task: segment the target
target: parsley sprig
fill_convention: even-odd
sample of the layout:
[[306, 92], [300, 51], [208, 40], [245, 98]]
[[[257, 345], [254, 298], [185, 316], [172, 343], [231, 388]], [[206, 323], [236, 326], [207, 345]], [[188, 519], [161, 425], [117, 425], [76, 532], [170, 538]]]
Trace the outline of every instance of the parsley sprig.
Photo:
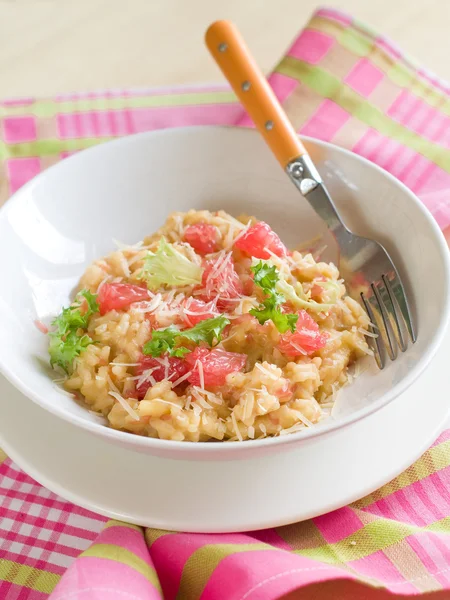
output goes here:
[[285, 301], [285, 297], [276, 288], [279, 278], [278, 272], [275, 266], [260, 261], [250, 268], [254, 274], [254, 283], [262, 289], [266, 296], [258, 308], [251, 309], [249, 312], [258, 319], [260, 324], [264, 324], [266, 321], [271, 320], [277, 328], [280, 333], [284, 333], [290, 329], [294, 333], [298, 315], [294, 314], [286, 314], [281, 311], [281, 306]]
[[97, 295], [92, 293], [88, 290], [82, 290], [77, 295], [71, 306], [63, 309], [60, 315], [53, 320], [52, 325], [56, 329], [49, 333], [50, 340], [49, 347], [50, 363], [52, 367], [59, 366], [68, 374], [72, 368], [74, 359], [93, 342], [89, 335], [79, 331], [87, 328], [91, 316], [99, 310], [97, 299]]
[[221, 315], [213, 318], [204, 320], [200, 322], [192, 328], [181, 331], [176, 328], [173, 325], [163, 330], [153, 332], [152, 337], [143, 347], [143, 353], [154, 357], [158, 357], [167, 353], [169, 356], [182, 358], [186, 354], [190, 352], [190, 349], [182, 345], [183, 339], [192, 341], [197, 344], [204, 342], [211, 347], [220, 341], [223, 330], [231, 322], [225, 317]]

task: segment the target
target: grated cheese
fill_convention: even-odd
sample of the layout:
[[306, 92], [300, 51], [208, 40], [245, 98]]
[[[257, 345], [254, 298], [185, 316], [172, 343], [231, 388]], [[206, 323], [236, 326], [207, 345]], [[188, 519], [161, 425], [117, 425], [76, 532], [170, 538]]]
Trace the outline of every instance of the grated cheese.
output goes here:
[[231, 414], [231, 418], [234, 430], [239, 441], [243, 441], [243, 438], [237, 423], [235, 414], [233, 411]]
[[[231, 253], [225, 253], [223, 260], [219, 261], [218, 260], [210, 275], [207, 279], [217, 278], [225, 269], [231, 258]], [[220, 262], [220, 266], [219, 263]]]
[[368, 367], [362, 368], [361, 362], [357, 361], [354, 366], [353, 375], [353, 376], [355, 379], [361, 375], [366, 371]]
[[168, 357], [166, 356], [163, 357], [165, 358], [158, 357], [154, 357], [154, 360], [159, 363], [163, 368], [164, 366], [165, 372], [164, 379], [168, 379], [169, 363]]
[[288, 255], [285, 258], [288, 263], [293, 269], [297, 269], [298, 267], [297, 263], [295, 261], [292, 256]]
[[120, 394], [120, 392], [119, 390], [112, 380], [112, 379], [109, 374], [106, 374], [106, 377], [105, 377], [110, 387], [111, 387], [113, 391], [119, 394]]
[[291, 341], [290, 340], [290, 345], [303, 355], [307, 355], [307, 352], [302, 348], [298, 345]]
[[256, 298], [247, 296], [243, 296], [236, 300], [238, 300], [238, 306], [236, 306], [234, 310], [235, 314], [235, 316], [229, 316], [227, 317], [232, 319], [244, 315], [243, 311], [244, 303], [249, 301], [252, 305], [252, 307], [256, 307], [260, 304], [259, 303]]
[[201, 311], [203, 312], [197, 311], [191, 311], [186, 308], [184, 309], [184, 313], [190, 316], [201, 316], [210, 315], [211, 313], [211, 311]]
[[130, 245], [123, 243], [120, 241], [113, 238], [112, 240], [119, 250], [124, 251], [122, 250], [133, 251], [140, 251], [143, 247], [143, 241], [140, 241], [135, 244]]
[[193, 372], [192, 370], [180, 377], [174, 382], [172, 383], [172, 387], [174, 388], [178, 386], [179, 384], [188, 379]]
[[[225, 249], [229, 249], [234, 245], [235, 245], [238, 240], [243, 237], [248, 230], [251, 226], [251, 220], [249, 220], [247, 224], [245, 226], [235, 238], [234, 236], [234, 232], [235, 234], [236, 229], [231, 229], [231, 225], [228, 231], [226, 239], [223, 245], [227, 248]], [[229, 240], [228, 238], [230, 234], [231, 231], [231, 239]]]
[[114, 366], [131, 367], [135, 367], [139, 366], [139, 363], [122, 363], [110, 362], [109, 364]]
[[171, 290], [168, 294], [166, 299], [165, 299], [168, 304], [171, 303], [175, 296], [176, 290]]
[[195, 385], [192, 390], [192, 395], [196, 400], [197, 401], [201, 408], [209, 410], [214, 408], [210, 405], [210, 403], [209, 405], [199, 392], [198, 387], [197, 389]]
[[309, 427], [313, 427], [314, 426], [312, 422], [308, 419], [299, 411], [292, 409], [291, 408], [292, 411], [302, 423]]
[[171, 405], [177, 408], [177, 409], [181, 409], [181, 407], [175, 403], [159, 398], [155, 398], [150, 401], [155, 402], [159, 402], [164, 404]]
[[240, 229], [244, 228], [244, 224], [242, 223], [231, 215], [227, 214], [226, 218], [216, 215], [215, 214], [215, 219], [216, 221], [224, 223], [230, 225], [230, 223], [234, 224], [236, 228]]
[[305, 429], [305, 425], [302, 423], [298, 423], [287, 429], [281, 430], [278, 433], [279, 436], [295, 433], [299, 431], [301, 431]]
[[358, 348], [366, 354], [370, 356], [374, 356], [374, 352], [369, 348], [365, 348], [362, 346]]
[[181, 293], [179, 293], [173, 298], [172, 302], [172, 306], [180, 306], [185, 300], [185, 294]]
[[163, 360], [164, 360], [164, 365], [165, 371], [164, 378], [167, 379], [169, 378], [169, 365], [170, 367], [169, 361], [167, 356], [165, 356]]
[[108, 328], [108, 327], [107, 323], [104, 323], [95, 328], [95, 333], [98, 335], [100, 335], [106, 332]]
[[145, 259], [145, 253], [141, 253], [141, 252], [129, 260], [128, 261], [128, 266], [130, 267], [137, 262], [138, 262]]
[[260, 422], [259, 427], [264, 436], [267, 436], [267, 430], [264, 424]]
[[54, 381], [53, 380], [52, 384], [59, 392], [73, 399], [74, 398], [76, 398], [76, 395], [73, 393], [71, 393], [61, 387]]
[[210, 401], [220, 405], [223, 404], [223, 399], [221, 395], [210, 392], [206, 390], [201, 390], [201, 394], [202, 392]]
[[112, 391], [109, 391], [108, 394], [117, 400], [128, 414], [136, 421], [139, 421], [140, 419], [139, 415], [137, 413], [120, 394], [120, 393]]
[[248, 429], [248, 436], [250, 439], [254, 439], [255, 435], [255, 430], [253, 426], [249, 426]]
[[265, 248], [266, 252], [267, 251], [274, 261], [276, 261], [281, 264], [284, 262], [282, 258], [276, 254], [269, 248]]
[[260, 404], [260, 401], [257, 401], [257, 404], [260, 409], [262, 412], [262, 414], [264, 414], [268, 411]]
[[123, 254], [121, 252], [120, 256], [120, 260], [119, 258], [120, 265], [124, 274], [126, 278], [130, 277], [131, 274], [128, 262]]
[[194, 415], [198, 417], [202, 412], [203, 411], [202, 407], [197, 404], [192, 404]]
[[142, 301], [132, 304], [131, 308], [136, 312], [146, 313], [155, 311], [162, 303], [162, 294], [158, 293], [149, 301]]
[[255, 367], [272, 379], [276, 381], [278, 380], [278, 377], [269, 371], [267, 368], [263, 367], [261, 363], [255, 363]]
[[222, 263], [226, 258], [227, 254], [226, 250], [221, 250], [216, 256], [216, 258], [214, 266], [210, 273], [210, 277], [214, 276], [217, 271]]
[[162, 367], [164, 367], [164, 363], [165, 364], [163, 359], [159, 357], [153, 357], [155, 361], [159, 363]]
[[148, 369], [143, 372], [139, 379], [136, 387], [138, 388], [148, 381], [150, 382], [152, 386], [155, 386], [157, 382], [156, 381], [154, 377], [152, 375], [153, 371], [157, 369], [159, 367], [153, 367], [155, 368]]
[[[238, 303], [240, 302], [240, 298], [231, 298], [227, 296], [220, 296], [220, 294], [216, 297], [215, 301], [216, 303], [218, 299], [225, 300], [229, 303]], [[221, 291], [224, 291], [224, 289], [221, 289]]]
[[235, 233], [236, 229], [230, 224], [227, 233], [223, 242], [223, 244], [226, 249], [230, 249], [232, 247]]
[[196, 264], [201, 267], [202, 263], [201, 258], [187, 242], [179, 242], [178, 244], [182, 246], [188, 255], [189, 260], [195, 264]]
[[213, 312], [213, 310], [197, 311], [192, 311], [185, 307], [184, 309], [184, 313], [191, 316], [208, 316], [212, 314], [218, 315], [221, 314], [217, 312]]
[[203, 391], [205, 389], [204, 376], [203, 366], [201, 362], [198, 360], [197, 359], [195, 366], [196, 368], [197, 366], [199, 377], [200, 383], [200, 387]]
[[332, 394], [330, 398], [330, 402], [332, 405], [331, 410], [331, 414], [333, 414], [333, 411], [336, 412], [336, 401], [337, 401], [340, 390], [337, 388], [335, 383], [334, 382], [331, 386], [332, 390]]
[[253, 411], [254, 405], [254, 401], [255, 399], [253, 394], [251, 398], [247, 393], [246, 397], [243, 414], [244, 414], [244, 419], [246, 420], [250, 418]]
[[106, 282], [110, 279], [110, 275], [106, 275], [100, 283], [97, 289], [97, 294], [98, 294], [100, 290]]
[[373, 338], [377, 338], [379, 337], [378, 334], [371, 332], [361, 327], [358, 327], [357, 330], [359, 332], [365, 336], [367, 336]]
[[175, 223], [177, 232], [180, 237], [184, 237], [184, 232], [183, 219], [181, 215], [173, 215], [173, 219]]

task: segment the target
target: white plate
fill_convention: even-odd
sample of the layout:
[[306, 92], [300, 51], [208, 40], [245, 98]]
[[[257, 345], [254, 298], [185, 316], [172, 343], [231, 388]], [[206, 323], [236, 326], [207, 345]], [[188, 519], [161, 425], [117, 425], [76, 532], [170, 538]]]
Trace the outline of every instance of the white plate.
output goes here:
[[[165, 529], [204, 532], [223, 532], [259, 529], [299, 521], [331, 511], [374, 491], [412, 464], [434, 440], [444, 427], [449, 411], [448, 396], [442, 391], [448, 388], [448, 357], [450, 350], [450, 332], [429, 368], [412, 387], [388, 405], [365, 419], [325, 437], [285, 452], [239, 462], [239, 471], [233, 461], [216, 462], [174, 460], [137, 453], [107, 442], [56, 417], [38, 406], [15, 389], [4, 379], [0, 378], [0, 446], [31, 476], [57, 494], [81, 506], [107, 516], [142, 525]], [[180, 496], [179, 491], [190, 487], [195, 493]], [[211, 490], [219, 490], [212, 503]]]
[[[340, 418], [294, 435], [230, 444], [188, 444], [133, 435], [104, 426], [100, 419], [55, 387], [48, 362], [47, 341], [34, 325], [35, 318], [46, 323], [68, 303], [73, 288], [86, 266], [94, 259], [111, 251], [113, 238], [131, 243], [158, 229], [171, 211], [194, 208], [224, 209], [232, 214], [251, 213], [268, 222], [291, 248], [326, 231], [325, 225], [293, 186], [255, 131], [233, 128], [204, 127], [166, 130], [122, 138], [87, 150], [53, 166], [18, 191], [0, 211], [0, 253], [15, 260], [0, 260], [0, 331], [0, 370], [18, 389], [41, 406], [78, 427], [117, 444], [156, 457], [213, 461], [211, 466], [193, 466], [197, 474], [223, 460], [243, 461], [305, 446], [375, 412], [405, 390], [429, 364], [441, 342], [450, 314], [450, 267], [448, 247], [433, 218], [412, 192], [386, 172], [356, 155], [326, 143], [304, 140], [348, 226], [355, 232], [384, 243], [403, 276], [418, 330], [418, 341], [381, 372], [374, 365], [343, 391]], [[331, 256], [337, 259], [337, 249], [330, 233], [325, 234]], [[287, 478], [297, 466], [285, 464]]]

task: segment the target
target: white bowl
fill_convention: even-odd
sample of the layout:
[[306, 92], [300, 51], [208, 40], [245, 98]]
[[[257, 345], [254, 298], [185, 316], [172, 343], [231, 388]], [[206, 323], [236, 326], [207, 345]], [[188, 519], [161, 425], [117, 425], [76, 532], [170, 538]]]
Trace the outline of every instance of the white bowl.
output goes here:
[[356, 233], [379, 240], [388, 249], [403, 276], [417, 324], [418, 341], [381, 372], [373, 365], [341, 393], [335, 416], [303, 433], [242, 443], [191, 444], [145, 438], [107, 428], [102, 421], [53, 385], [45, 338], [34, 325], [36, 319], [47, 321], [69, 302], [76, 282], [90, 261], [113, 250], [113, 238], [132, 244], [160, 227], [170, 211], [194, 208], [223, 209], [233, 214], [244, 212], [268, 221], [290, 247], [322, 234], [329, 240], [328, 259], [336, 258], [336, 249], [323, 224], [285, 176], [256, 132], [243, 129], [211, 127], [168, 130], [128, 137], [79, 153], [46, 171], [16, 193], [0, 212], [0, 330], [0, 370], [19, 390], [48, 411], [99, 436], [132, 449], [170, 458], [213, 459], [244, 458], [290, 448], [348, 425], [372, 413], [393, 400], [415, 381], [431, 360], [443, 338], [449, 318], [449, 261], [447, 244], [432, 217], [413, 194], [393, 177], [357, 155], [314, 140], [304, 140], [347, 225]]

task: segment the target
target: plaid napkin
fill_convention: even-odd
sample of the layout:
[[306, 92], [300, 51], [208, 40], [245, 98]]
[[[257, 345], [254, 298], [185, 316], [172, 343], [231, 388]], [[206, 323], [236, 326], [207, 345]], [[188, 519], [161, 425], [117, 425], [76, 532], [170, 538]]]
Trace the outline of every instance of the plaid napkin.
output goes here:
[[[450, 429], [407, 471], [375, 493], [350, 506], [306, 522], [255, 533], [213, 535], [173, 533], [111, 521], [62, 500], [32, 480], [5, 456], [0, 457], [0, 598], [7, 600], [57, 600], [155, 600], [159, 598], [193, 600], [272, 600], [301, 588], [298, 598], [339, 598], [369, 600], [387, 598], [387, 589], [396, 594], [416, 594], [436, 590], [448, 590], [432, 596], [449, 598], [450, 578]], [[344, 146], [379, 164], [399, 178], [418, 195], [444, 229], [450, 225], [450, 87], [403, 56], [392, 44], [347, 16], [328, 8], [317, 11], [269, 78], [298, 132]], [[0, 197], [4, 199], [41, 170], [72, 153], [111, 138], [137, 132], [182, 125], [221, 124], [251, 125], [227, 87], [200, 86], [189, 88], [73, 94], [45, 100], [25, 99], [0, 103]]]

